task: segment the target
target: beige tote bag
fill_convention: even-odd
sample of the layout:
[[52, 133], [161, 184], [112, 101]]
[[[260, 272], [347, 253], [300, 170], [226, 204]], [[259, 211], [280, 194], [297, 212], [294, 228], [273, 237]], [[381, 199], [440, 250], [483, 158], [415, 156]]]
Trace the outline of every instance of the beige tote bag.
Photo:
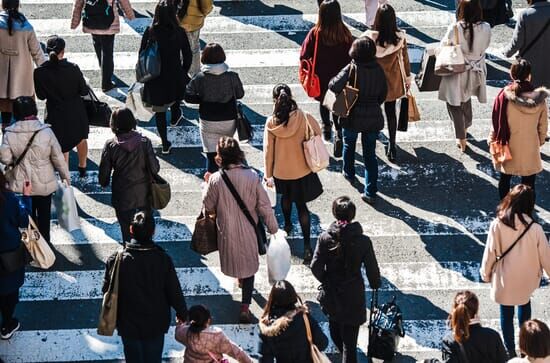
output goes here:
[[54, 263], [56, 258], [54, 253], [46, 241], [40, 233], [33, 219], [29, 215], [29, 224], [27, 228], [21, 231], [21, 239], [27, 249], [33, 260], [30, 264], [31, 266], [43, 269], [49, 269]]
[[104, 293], [97, 331], [98, 335], [108, 336], [112, 336], [116, 327], [118, 301], [119, 281], [119, 271], [123, 250], [122, 250], [117, 253], [115, 261], [112, 267], [108, 290]]
[[308, 166], [312, 172], [316, 173], [328, 167], [330, 158], [329, 154], [325, 145], [320, 135], [315, 135], [313, 128], [312, 128], [306, 115], [301, 111], [299, 111], [305, 119], [306, 124], [305, 133], [305, 140], [303, 143], [303, 148], [306, 162]]
[[435, 74], [441, 76], [446, 76], [464, 72], [466, 71], [466, 62], [459, 42], [458, 31], [458, 25], [454, 25], [454, 41], [453, 41], [439, 47], [436, 52]]
[[311, 354], [312, 362], [315, 363], [331, 363], [330, 359], [322, 352], [318, 348], [313, 342], [310, 323], [307, 315], [304, 311], [303, 315], [306, 331], [308, 341], [310, 345]]

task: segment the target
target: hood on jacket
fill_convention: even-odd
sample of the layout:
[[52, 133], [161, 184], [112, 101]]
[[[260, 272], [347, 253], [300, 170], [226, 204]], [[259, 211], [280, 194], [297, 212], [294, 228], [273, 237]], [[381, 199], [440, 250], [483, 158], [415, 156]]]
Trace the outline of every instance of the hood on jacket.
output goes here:
[[[406, 37], [406, 33], [402, 30], [395, 33], [399, 39], [397, 45], [389, 44], [384, 47], [376, 44], [376, 57], [379, 58], [383, 58], [396, 52], [403, 48]], [[379, 32], [374, 30], [368, 30], [361, 35], [366, 36], [373, 40], [376, 43], [377, 37], [378, 39]]]
[[275, 319], [263, 318], [259, 323], [259, 327], [261, 334], [268, 337], [272, 337], [277, 336], [283, 333], [289, 326], [293, 320], [295, 316], [299, 313], [308, 313], [308, 308], [302, 305], [297, 307], [293, 310], [287, 312], [280, 317]]
[[522, 112], [527, 113], [531, 113], [536, 112], [539, 105], [545, 103], [546, 99], [550, 94], [550, 91], [544, 87], [540, 87], [531, 92], [525, 92], [518, 96], [507, 86], [504, 90], [504, 95], [508, 101], [513, 103], [518, 106], [522, 106]]
[[32, 120], [25, 120], [17, 121], [10, 126], [6, 128], [6, 132], [23, 133], [28, 133], [52, 127], [48, 124], [44, 123], [38, 119], [34, 119]]
[[201, 72], [216, 75], [220, 75], [228, 71], [229, 70], [229, 66], [225, 63], [220, 63], [216, 64], [205, 64], [201, 66]]
[[302, 124], [305, 120], [306, 115], [300, 110], [298, 109], [291, 112], [289, 116], [289, 120], [286, 125], [276, 125], [272, 117], [266, 125], [267, 130], [274, 134], [276, 137], [283, 138], [289, 138], [294, 136], [300, 129]]
[[120, 147], [126, 151], [131, 152], [135, 151], [140, 145], [142, 140], [142, 135], [135, 131], [130, 131], [130, 132], [122, 134], [116, 136], [116, 142]]
[[339, 235], [343, 240], [353, 239], [363, 234], [363, 230], [361, 224], [358, 222], [353, 222], [346, 225], [341, 225], [336, 222], [333, 222], [326, 231], [334, 240]]

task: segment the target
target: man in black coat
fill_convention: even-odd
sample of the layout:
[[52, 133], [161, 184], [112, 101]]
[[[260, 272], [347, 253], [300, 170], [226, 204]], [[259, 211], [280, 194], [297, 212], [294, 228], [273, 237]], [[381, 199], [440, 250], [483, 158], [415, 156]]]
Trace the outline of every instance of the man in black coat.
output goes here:
[[[155, 226], [153, 216], [147, 212], [137, 212], [130, 225], [130, 231], [133, 238], [125, 247], [120, 258], [118, 306], [116, 327], [122, 339], [126, 361], [130, 363], [134, 362], [161, 363], [164, 337], [170, 325], [171, 315], [171, 308], [175, 309], [177, 321], [186, 321], [187, 311], [186, 302], [172, 261], [165, 251], [152, 241]], [[109, 286], [112, 269], [117, 257], [117, 251], [106, 261], [106, 270], [103, 288], [104, 294]]]

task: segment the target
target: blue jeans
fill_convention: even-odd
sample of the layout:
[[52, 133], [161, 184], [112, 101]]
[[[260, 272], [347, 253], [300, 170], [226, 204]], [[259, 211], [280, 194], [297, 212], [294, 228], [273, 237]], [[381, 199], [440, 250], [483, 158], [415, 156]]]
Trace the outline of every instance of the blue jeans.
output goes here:
[[[361, 139], [363, 151], [363, 156], [365, 168], [365, 195], [371, 197], [375, 196], [377, 192], [378, 166], [375, 150], [379, 132], [361, 132]], [[350, 129], [344, 128], [343, 131], [343, 171], [346, 177], [351, 178], [355, 178], [355, 153], [357, 138], [359, 133]]]
[[122, 337], [125, 358], [127, 363], [161, 363], [164, 341], [164, 334], [157, 337], [148, 339], [137, 339], [126, 337]]
[[[510, 306], [500, 305], [500, 323], [504, 341], [505, 346], [509, 354], [515, 352], [515, 336], [514, 325], [513, 323], [515, 306]], [[524, 305], [518, 306], [518, 321], [520, 327], [523, 323], [531, 318], [531, 306], [530, 301]]]

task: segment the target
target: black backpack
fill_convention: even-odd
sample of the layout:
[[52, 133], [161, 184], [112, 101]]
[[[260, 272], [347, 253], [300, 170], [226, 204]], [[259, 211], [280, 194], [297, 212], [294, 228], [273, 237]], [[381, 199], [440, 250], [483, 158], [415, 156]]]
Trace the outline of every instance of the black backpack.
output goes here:
[[[113, 6], [109, 4], [108, 0], [85, 0], [85, 4], [82, 17], [84, 26], [90, 29], [100, 30], [104, 30], [109, 29], [114, 21], [115, 17]], [[113, 3], [114, 5], [116, 0]]]
[[374, 289], [371, 303], [371, 307], [369, 327], [369, 332], [368, 357], [391, 361], [394, 357], [396, 353], [400, 338], [405, 336], [401, 311], [395, 302], [395, 297], [389, 302], [379, 307], [377, 305], [378, 296], [378, 291]]

